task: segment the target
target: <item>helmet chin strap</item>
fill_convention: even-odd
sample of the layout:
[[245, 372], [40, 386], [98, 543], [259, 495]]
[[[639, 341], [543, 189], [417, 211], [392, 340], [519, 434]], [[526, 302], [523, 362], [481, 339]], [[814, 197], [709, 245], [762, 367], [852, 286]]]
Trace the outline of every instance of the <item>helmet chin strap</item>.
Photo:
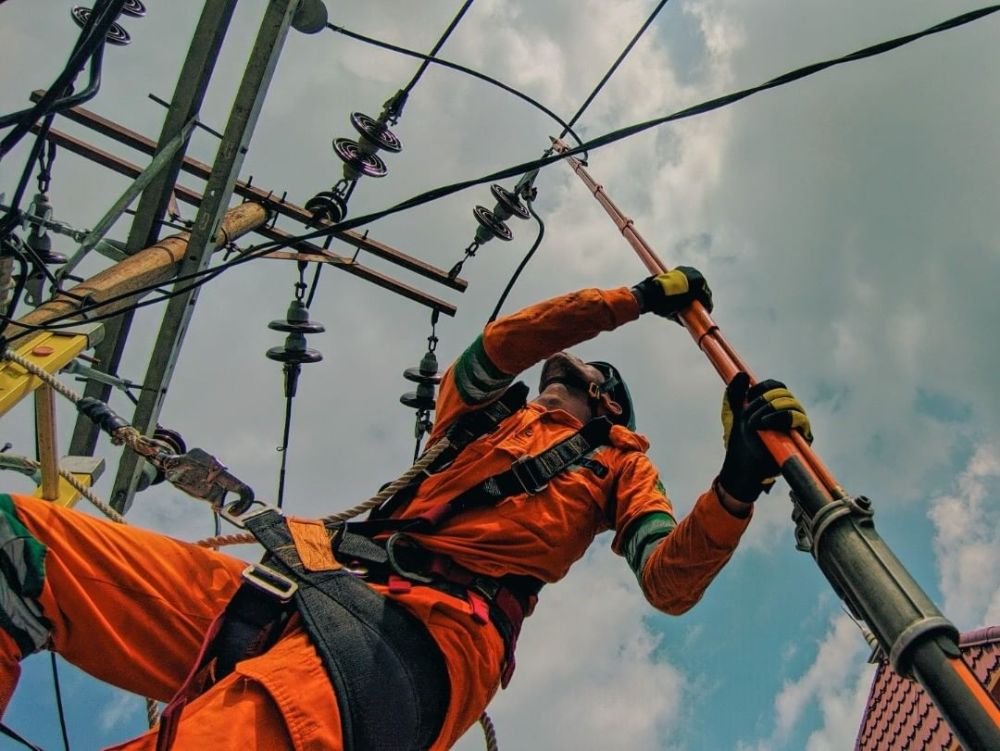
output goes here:
[[[547, 379], [540, 384], [540, 390], [544, 391], [550, 384], [561, 383], [567, 386], [580, 389], [586, 391], [589, 405], [591, 409], [592, 417], [596, 417], [598, 408], [603, 405], [607, 412], [616, 417], [623, 413], [623, 409], [620, 404], [612, 399], [607, 392], [609, 384], [599, 384], [595, 382], [588, 382], [577, 376], [568, 374]], [[613, 382], [610, 387], [614, 386]]]

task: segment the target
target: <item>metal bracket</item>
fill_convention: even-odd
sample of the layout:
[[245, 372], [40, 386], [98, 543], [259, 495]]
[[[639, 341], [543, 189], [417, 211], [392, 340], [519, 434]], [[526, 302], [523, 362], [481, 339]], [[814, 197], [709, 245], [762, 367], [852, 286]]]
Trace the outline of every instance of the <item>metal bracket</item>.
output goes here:
[[823, 535], [833, 522], [843, 517], [852, 515], [867, 519], [874, 516], [873, 504], [867, 496], [844, 497], [822, 507], [814, 517], [809, 517], [804, 511], [794, 492], [790, 494], [793, 505], [792, 518], [795, 524], [796, 549], [810, 553], [818, 561]]
[[192, 496], [209, 502], [217, 508], [221, 508], [227, 493], [232, 492], [239, 495], [239, 505], [250, 505], [254, 499], [254, 492], [252, 488], [228, 472], [227, 468], [213, 456], [199, 448], [194, 448], [183, 454], [173, 455], [162, 453], [146, 459], [164, 472], [165, 478], [174, 486]]

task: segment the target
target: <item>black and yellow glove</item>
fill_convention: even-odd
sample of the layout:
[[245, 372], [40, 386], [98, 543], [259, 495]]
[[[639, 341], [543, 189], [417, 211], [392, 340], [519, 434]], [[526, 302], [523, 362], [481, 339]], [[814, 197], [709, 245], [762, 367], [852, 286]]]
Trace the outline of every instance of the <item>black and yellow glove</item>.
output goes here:
[[749, 375], [740, 371], [728, 384], [723, 398], [722, 417], [726, 454], [718, 480], [723, 489], [740, 501], [753, 503], [761, 492], [768, 492], [780, 470], [758, 435], [758, 430], [799, 431], [810, 444], [813, 439], [809, 421], [804, 408], [782, 382], [767, 379], [749, 388]]
[[703, 275], [693, 267], [679, 266], [670, 271], [647, 278], [632, 288], [642, 313], [651, 312], [677, 321], [679, 312], [686, 308], [695, 300], [699, 300], [709, 313], [713, 307], [712, 292]]

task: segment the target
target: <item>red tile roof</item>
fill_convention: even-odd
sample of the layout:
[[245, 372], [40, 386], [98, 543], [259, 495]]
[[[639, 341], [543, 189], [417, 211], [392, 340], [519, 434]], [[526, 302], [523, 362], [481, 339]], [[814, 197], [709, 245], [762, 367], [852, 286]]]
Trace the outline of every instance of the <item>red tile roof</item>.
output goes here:
[[[960, 748], [950, 729], [918, 682], [899, 676], [881, 655], [879, 665], [874, 678], [856, 742], [855, 751], [955, 751]], [[993, 626], [962, 634], [960, 644], [963, 658], [981, 682], [985, 684], [993, 696], [1000, 701], [1000, 626]]]

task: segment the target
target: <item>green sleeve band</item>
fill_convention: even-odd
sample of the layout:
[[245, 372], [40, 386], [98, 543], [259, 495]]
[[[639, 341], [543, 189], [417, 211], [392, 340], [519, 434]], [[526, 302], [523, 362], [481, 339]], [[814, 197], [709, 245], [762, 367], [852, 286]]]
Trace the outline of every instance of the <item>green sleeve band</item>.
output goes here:
[[644, 567], [650, 556], [657, 546], [660, 540], [667, 536], [676, 526], [676, 522], [672, 516], [665, 512], [652, 512], [639, 518], [630, 525], [625, 535], [622, 548], [624, 556], [641, 584]]
[[515, 376], [503, 372], [495, 365], [486, 352], [481, 334], [462, 354], [456, 363], [454, 371], [456, 387], [463, 402], [468, 405], [475, 405], [489, 401], [504, 390], [513, 382]]

